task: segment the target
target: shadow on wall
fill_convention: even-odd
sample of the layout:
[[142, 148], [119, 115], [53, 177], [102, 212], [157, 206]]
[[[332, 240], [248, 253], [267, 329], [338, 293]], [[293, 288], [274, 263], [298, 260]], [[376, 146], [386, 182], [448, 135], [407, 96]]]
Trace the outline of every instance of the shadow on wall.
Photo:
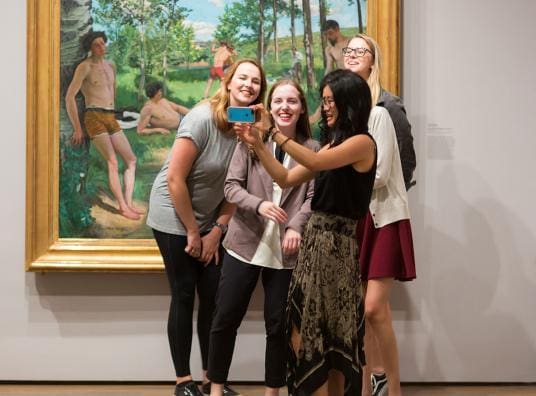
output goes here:
[[[35, 324], [31, 329], [39, 335], [39, 324], [54, 324], [59, 327], [61, 334], [66, 336], [95, 335], [107, 336], [146, 333], [159, 334], [167, 320], [170, 299], [168, 282], [164, 273], [129, 274], [85, 272], [87, 273], [28, 273], [26, 277], [26, 288], [29, 301], [29, 322]], [[264, 330], [262, 311], [263, 307], [263, 295], [262, 286], [258, 286], [254, 293], [245, 321], [253, 322], [243, 326], [245, 332], [257, 332], [259, 327], [255, 322], [261, 321], [261, 335]], [[113, 322], [115, 326], [106, 326]], [[194, 320], [198, 313], [194, 312]]]
[[[102, 336], [106, 335], [137, 334], [161, 332], [162, 322], [166, 320], [169, 305], [168, 284], [164, 274], [77, 273], [36, 273], [27, 275], [26, 280], [27, 295], [29, 300], [29, 322], [36, 324], [30, 328], [39, 333], [39, 324], [56, 324], [63, 336], [97, 335]], [[110, 327], [108, 323], [115, 323]]]
[[[426, 210], [428, 216], [449, 220], [444, 230], [458, 230], [456, 240], [451, 233], [429, 227], [425, 231], [427, 242], [423, 256], [427, 258], [428, 264], [418, 267], [424, 278], [430, 282], [423, 297], [435, 328], [430, 329], [429, 343], [425, 363], [421, 369], [423, 378], [442, 381], [447, 379], [440, 373], [448, 366], [449, 380], [464, 381], [522, 381], [533, 377], [536, 366], [536, 341], [532, 338], [533, 328], [527, 323], [531, 318], [534, 326], [536, 317], [535, 311], [530, 307], [534, 301], [536, 286], [534, 282], [535, 269], [520, 253], [536, 243], [528, 227], [524, 225], [529, 219], [519, 218], [498, 199], [494, 199], [494, 192], [477, 171], [459, 163], [455, 166], [446, 166], [438, 177], [438, 202], [444, 202], [445, 206]], [[501, 356], [515, 356], [516, 365], [501, 365]], [[454, 172], [458, 172], [466, 183], [467, 191], [461, 191]], [[463, 196], [478, 197], [472, 202], [464, 201]]]

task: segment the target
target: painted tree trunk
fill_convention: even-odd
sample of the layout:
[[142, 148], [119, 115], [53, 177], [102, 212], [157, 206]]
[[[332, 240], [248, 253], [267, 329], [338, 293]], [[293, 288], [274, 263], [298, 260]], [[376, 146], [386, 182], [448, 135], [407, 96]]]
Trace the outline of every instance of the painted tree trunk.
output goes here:
[[140, 10], [141, 10], [139, 31], [140, 35], [140, 78], [138, 88], [137, 99], [139, 104], [143, 100], [144, 96], [145, 80], [146, 80], [145, 61], [146, 52], [145, 45], [146, 47], [145, 32], [145, 14], [146, 0], [140, 0]]
[[278, 43], [277, 24], [277, 0], [272, 0], [273, 8], [273, 27], [274, 41], [275, 61], [277, 63], [279, 63], [279, 47]]
[[290, 13], [291, 21], [290, 19], [291, 27], [290, 25], [291, 39], [291, 48], [298, 48], [296, 47], [295, 22], [296, 15], [295, 6], [295, 0], [290, 0]]
[[[87, 33], [91, 28], [91, 0], [63, 0], [61, 3], [60, 54], [60, 133], [61, 139], [69, 138], [73, 131], [73, 129], [65, 109], [65, 95], [68, 87], [72, 79], [75, 67], [86, 55], [81, 47], [80, 42], [81, 37]], [[80, 94], [78, 98], [79, 110], [83, 110], [83, 100]], [[79, 112], [80, 115], [84, 113]]]
[[307, 80], [307, 86], [309, 91], [313, 90], [315, 86], [314, 69], [314, 62], [312, 44], [312, 37], [311, 14], [310, 4], [309, 0], [302, 0], [303, 15], [304, 25], [304, 37], [303, 35], [306, 60]]
[[[327, 62], [325, 51], [327, 46], [327, 40], [324, 34], [322, 34], [324, 26], [325, 26], [326, 18], [326, 1], [324, 0], [319, 0], [319, 21], [320, 27], [319, 31], [322, 33], [320, 34], [321, 40], [322, 54], [324, 70], [326, 68]], [[355, 0], [358, 1], [359, 3], [359, 0]]]
[[258, 38], [259, 36], [257, 51], [257, 57], [262, 66], [264, 64], [265, 47], [264, 26], [264, 22], [265, 18], [264, 13], [264, 0], [259, 0], [259, 33]]
[[[163, 74], [163, 93], [165, 97], [167, 94], [167, 86], [168, 62], [169, 33], [170, 30], [175, 18], [175, 12], [177, 0], [172, 0], [170, 6], [168, 17], [168, 21], [165, 28], [164, 35], [164, 51], [162, 64]], [[188, 52], [187, 64], [189, 67], [189, 50]]]
[[363, 28], [362, 13], [361, 0], [356, 0], [358, 16], [358, 25], [359, 33], [363, 33]]
[[[84, 198], [89, 162], [89, 140], [78, 146], [73, 146], [70, 140], [74, 129], [68, 117], [65, 105], [65, 94], [72, 80], [75, 68], [87, 55], [81, 47], [81, 38], [92, 29], [91, 8], [91, 0], [61, 0], [60, 5], [60, 117], [59, 123], [60, 159], [59, 230], [60, 237], [69, 237], [84, 229], [93, 222], [90, 212], [90, 203]], [[80, 93], [77, 97], [78, 114], [83, 128], [84, 102], [83, 98]]]

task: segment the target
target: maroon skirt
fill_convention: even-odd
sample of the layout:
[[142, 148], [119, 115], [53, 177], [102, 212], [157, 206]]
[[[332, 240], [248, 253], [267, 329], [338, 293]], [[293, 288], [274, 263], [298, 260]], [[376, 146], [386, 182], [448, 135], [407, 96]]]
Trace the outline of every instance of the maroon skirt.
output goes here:
[[364, 219], [358, 221], [357, 230], [357, 238], [360, 250], [360, 254], [359, 259], [361, 271], [361, 277], [363, 281], [380, 278], [394, 278], [400, 281], [409, 281], [416, 278], [415, 262], [411, 226], [409, 219], [401, 220], [384, 226], [380, 228], [375, 228], [373, 219], [369, 211]]

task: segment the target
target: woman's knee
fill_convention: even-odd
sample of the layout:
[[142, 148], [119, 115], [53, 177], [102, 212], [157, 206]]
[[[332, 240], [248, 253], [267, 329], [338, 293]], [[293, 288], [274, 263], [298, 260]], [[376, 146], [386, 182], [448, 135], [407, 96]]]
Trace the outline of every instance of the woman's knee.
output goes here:
[[365, 317], [372, 326], [383, 321], [388, 318], [389, 308], [388, 304], [383, 303], [378, 301], [366, 301], [365, 306]]
[[242, 321], [243, 317], [241, 307], [235, 305], [229, 304], [220, 304], [219, 305], [217, 301], [216, 304], [212, 321], [211, 332], [236, 332]]
[[190, 288], [182, 287], [172, 292], [172, 298], [174, 298], [177, 302], [188, 305], [193, 304], [195, 299], [195, 289], [194, 287]]
[[285, 313], [283, 310], [279, 312], [273, 312], [269, 314], [265, 314], [265, 328], [267, 337], [277, 338], [280, 337], [285, 338]]

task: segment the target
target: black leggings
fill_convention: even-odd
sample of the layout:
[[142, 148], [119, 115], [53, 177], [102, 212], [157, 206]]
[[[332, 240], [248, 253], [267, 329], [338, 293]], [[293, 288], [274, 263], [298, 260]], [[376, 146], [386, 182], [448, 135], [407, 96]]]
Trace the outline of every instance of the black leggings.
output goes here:
[[191, 350], [193, 313], [196, 285], [199, 299], [197, 330], [202, 358], [203, 371], [207, 369], [208, 365], [209, 334], [215, 303], [215, 296], [220, 275], [220, 266], [216, 266], [214, 260], [206, 266], [184, 252], [187, 242], [186, 236], [175, 235], [153, 230], [154, 235], [165, 264], [165, 268], [171, 291], [171, 302], [168, 320], [168, 336], [173, 363], [177, 377], [191, 376], [190, 365], [190, 356]]
[[288, 269], [274, 269], [261, 267], [243, 262], [225, 253], [224, 258], [221, 278], [216, 299], [217, 303], [210, 335], [210, 344], [208, 378], [215, 383], [226, 383], [231, 362], [238, 329], [247, 310], [250, 299], [260, 275], [262, 276], [262, 282], [264, 290], [264, 315], [266, 334], [265, 373], [265, 383], [267, 387], [278, 388], [286, 385], [286, 357], [287, 345], [285, 339], [285, 313], [287, 302], [287, 297], [292, 271]]

